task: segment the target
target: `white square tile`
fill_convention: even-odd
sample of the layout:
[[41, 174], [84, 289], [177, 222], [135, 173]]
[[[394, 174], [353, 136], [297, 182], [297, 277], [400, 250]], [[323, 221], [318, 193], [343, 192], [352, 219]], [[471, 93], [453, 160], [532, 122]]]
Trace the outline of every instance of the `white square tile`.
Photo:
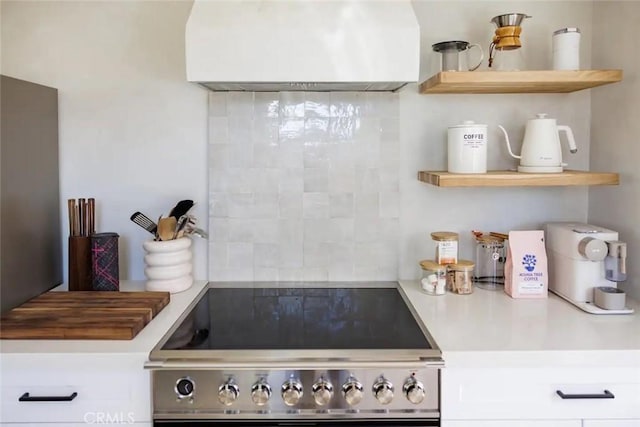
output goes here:
[[279, 277], [279, 272], [277, 268], [254, 267], [253, 270], [254, 276], [253, 280], [258, 281], [276, 281], [280, 280]]
[[253, 130], [253, 121], [251, 117], [236, 117], [230, 116], [228, 119], [228, 130], [229, 134], [228, 139], [231, 144], [247, 145], [252, 143]]
[[353, 193], [356, 189], [356, 173], [354, 167], [337, 168], [331, 167], [329, 170], [329, 176], [328, 191], [331, 193]]
[[295, 281], [299, 282], [304, 280], [303, 268], [296, 269], [292, 268], [278, 268], [278, 281], [285, 281], [290, 282]]
[[278, 118], [264, 117], [255, 117], [253, 121], [252, 137], [252, 141], [254, 144], [269, 145], [278, 145], [280, 122]]
[[328, 241], [328, 235], [330, 227], [329, 219], [304, 219], [304, 242], [324, 242]]
[[301, 192], [288, 192], [284, 193], [279, 193], [279, 218], [284, 219], [301, 219], [303, 215], [303, 198]]
[[305, 115], [305, 92], [280, 92], [279, 103], [280, 113], [280, 117], [285, 118], [303, 118]]
[[223, 170], [229, 168], [229, 144], [210, 144], [208, 151], [208, 164], [209, 168], [213, 168], [219, 170]]
[[209, 221], [209, 242], [227, 242], [228, 238], [229, 226], [228, 219], [222, 218], [211, 218]]
[[279, 234], [280, 256], [279, 266], [282, 268], [302, 268], [303, 262], [303, 238], [304, 228], [302, 220], [279, 220]]
[[329, 216], [332, 218], [354, 218], [354, 193], [329, 193]]
[[279, 168], [279, 148], [277, 145], [261, 144], [253, 144], [253, 166], [259, 168]]
[[279, 220], [275, 219], [251, 219], [252, 228], [253, 232], [253, 241], [256, 243], [272, 243], [274, 244], [279, 242]]
[[226, 117], [228, 113], [227, 112], [227, 93], [221, 92], [210, 92], [208, 95], [208, 117]]
[[379, 168], [357, 167], [355, 169], [355, 177], [356, 181], [355, 188], [355, 192], [363, 194], [376, 193], [380, 191], [380, 183]]
[[279, 209], [278, 194], [276, 193], [271, 194], [267, 193], [257, 193], [254, 195], [253, 218], [270, 218], [277, 219]]
[[360, 218], [355, 222], [354, 229], [354, 239], [356, 243], [370, 243], [378, 241], [381, 237], [380, 232], [380, 219], [377, 217], [372, 217], [368, 218]]
[[356, 168], [377, 168], [380, 163], [380, 143], [376, 141], [368, 140], [366, 141], [359, 141], [355, 143], [356, 157], [356, 163], [355, 161]]
[[381, 130], [381, 134], [380, 139], [385, 142], [392, 141], [399, 141], [399, 118], [397, 115], [388, 117], [380, 119]]
[[329, 122], [329, 141], [338, 142], [338, 143], [346, 141], [353, 141], [360, 124], [360, 118], [355, 116], [347, 116], [345, 117], [332, 117]]
[[303, 160], [304, 168], [325, 168], [325, 169], [329, 167], [329, 155], [328, 157], [329, 150], [328, 145], [323, 143], [305, 143], [303, 154]]
[[209, 191], [219, 193], [226, 193], [229, 188], [229, 175], [227, 170], [221, 170], [209, 168], [209, 174], [208, 178], [209, 186]]
[[262, 117], [277, 118], [279, 114], [279, 94], [276, 92], [255, 92], [254, 97], [254, 113], [255, 117]]
[[253, 242], [253, 227], [252, 220], [248, 219], [239, 219], [233, 218], [228, 220], [228, 236], [227, 240], [230, 242]]
[[284, 193], [297, 193], [301, 194], [304, 190], [304, 169], [300, 168], [281, 168], [280, 173], [279, 192]]
[[303, 144], [299, 142], [288, 141], [288, 142], [283, 143], [278, 146], [279, 154], [278, 153], [279, 161], [279, 167], [289, 169], [303, 168]]
[[355, 215], [357, 220], [368, 218], [379, 218], [379, 193], [355, 193]]
[[303, 218], [329, 218], [329, 195], [326, 193], [309, 193], [305, 192], [303, 195]]
[[352, 218], [331, 218], [328, 223], [328, 227], [325, 239], [327, 241], [336, 243], [345, 242], [352, 242], [355, 235], [355, 220]]
[[254, 193], [271, 194], [277, 194], [279, 191], [280, 177], [281, 173], [280, 169], [272, 168], [256, 168], [254, 171], [254, 184], [253, 189]]
[[252, 193], [228, 193], [227, 198], [228, 214], [230, 218], [250, 218], [254, 215], [252, 213], [253, 207], [253, 197], [254, 197]]
[[231, 268], [227, 269], [224, 273], [224, 279], [220, 279], [218, 280], [231, 281], [254, 281], [254, 271], [251, 265], [240, 268]]
[[283, 118], [281, 117], [279, 128], [279, 142], [288, 141], [304, 141], [305, 124], [304, 119], [296, 118], [285, 117]]
[[305, 117], [324, 117], [328, 118], [330, 115], [330, 101], [331, 94], [327, 92], [307, 92], [305, 102]]
[[229, 92], [227, 96], [227, 111], [229, 116], [240, 116], [249, 117], [253, 116], [254, 110], [254, 92]]
[[329, 243], [329, 264], [328, 268], [329, 278], [330, 281], [347, 281], [354, 280], [353, 243]]
[[303, 264], [305, 268], [310, 267], [322, 267], [327, 268], [329, 260], [329, 256], [328, 251], [329, 247], [327, 243], [323, 242], [305, 241], [303, 244]]
[[303, 270], [303, 281], [312, 281], [321, 282], [328, 281], [328, 271], [326, 267], [305, 267]]
[[304, 168], [304, 193], [315, 192], [328, 192], [328, 167], [321, 167], [319, 168]]
[[250, 193], [253, 191], [254, 177], [253, 169], [235, 168], [230, 168], [225, 172], [226, 178], [226, 192], [231, 193]]
[[228, 162], [229, 168], [238, 168], [247, 169], [253, 166], [253, 148], [251, 144], [229, 144], [228, 155]]
[[328, 154], [330, 167], [336, 170], [340, 170], [348, 168], [354, 168], [356, 163], [357, 155], [355, 144], [353, 141], [339, 141], [341, 142], [333, 143], [328, 145]]
[[227, 245], [228, 257], [228, 265], [230, 269], [238, 270], [245, 269], [250, 269], [253, 261], [253, 243], [231, 242]]
[[210, 242], [208, 246], [208, 260], [209, 258], [208, 267], [213, 268], [222, 269], [227, 268], [227, 242]]
[[227, 198], [226, 193], [209, 193], [209, 216], [217, 218], [223, 218], [228, 216], [228, 209]]
[[398, 168], [394, 167], [381, 167], [379, 170], [379, 190], [382, 192], [399, 192], [399, 173]]
[[209, 144], [221, 144], [229, 142], [229, 123], [227, 117], [210, 117], [208, 121], [208, 140]]
[[312, 117], [305, 119], [305, 131], [304, 136], [306, 141], [310, 141], [325, 142], [329, 141], [330, 137], [329, 130], [330, 118]]
[[279, 262], [280, 257], [279, 252], [279, 245], [272, 243], [254, 243], [254, 257], [253, 264], [255, 267], [268, 268], [273, 268], [277, 274], [277, 269]]
[[400, 218], [400, 192], [380, 192], [379, 197], [379, 212], [380, 218]]
[[385, 241], [393, 241], [397, 242], [400, 241], [401, 235], [400, 218], [382, 218], [378, 220], [378, 224], [380, 240]]
[[356, 137], [358, 141], [363, 142], [372, 142], [379, 143], [381, 138], [381, 128], [380, 119], [376, 117], [365, 117], [361, 119], [359, 128], [357, 130]]
[[330, 117], [355, 117], [360, 116], [361, 113], [362, 97], [360, 93], [353, 92], [349, 93], [341, 92], [335, 92], [331, 94]]

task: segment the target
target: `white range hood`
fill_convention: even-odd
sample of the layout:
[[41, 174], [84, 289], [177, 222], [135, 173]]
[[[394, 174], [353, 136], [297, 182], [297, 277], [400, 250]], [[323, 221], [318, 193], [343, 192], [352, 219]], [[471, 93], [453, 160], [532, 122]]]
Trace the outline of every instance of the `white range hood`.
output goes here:
[[420, 42], [420, 28], [409, 0], [273, 0], [236, 1], [195, 0], [186, 28], [186, 60], [187, 80], [199, 83], [214, 91], [340, 91], [394, 91], [410, 82], [417, 82], [419, 76]]

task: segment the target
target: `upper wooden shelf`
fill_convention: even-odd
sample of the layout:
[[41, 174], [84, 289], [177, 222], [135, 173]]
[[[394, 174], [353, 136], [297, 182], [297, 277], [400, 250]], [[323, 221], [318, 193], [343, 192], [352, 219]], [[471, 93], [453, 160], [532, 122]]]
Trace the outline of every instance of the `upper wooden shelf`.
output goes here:
[[593, 172], [570, 170], [566, 170], [561, 173], [521, 173], [514, 171], [489, 171], [485, 174], [457, 174], [440, 171], [418, 171], [418, 179], [423, 182], [442, 187], [478, 187], [482, 186], [497, 187], [530, 186], [579, 186], [602, 185], [619, 185], [619, 177], [618, 173]]
[[622, 81], [622, 70], [590, 70], [568, 71], [544, 70], [542, 71], [495, 71], [441, 72], [433, 76], [420, 85], [420, 94], [454, 94], [458, 93], [477, 94], [524, 93], [567, 93]]

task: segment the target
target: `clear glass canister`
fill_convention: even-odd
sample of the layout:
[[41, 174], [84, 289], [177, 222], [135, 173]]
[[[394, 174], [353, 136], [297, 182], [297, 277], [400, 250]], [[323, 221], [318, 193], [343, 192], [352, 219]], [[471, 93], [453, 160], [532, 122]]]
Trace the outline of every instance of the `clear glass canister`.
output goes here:
[[459, 294], [471, 294], [473, 291], [473, 283], [472, 279], [473, 275], [474, 265], [473, 261], [459, 260], [458, 263], [447, 265], [447, 289], [451, 292]]
[[442, 231], [440, 232], [432, 232], [431, 235], [432, 239], [436, 242], [435, 253], [436, 263], [443, 265], [458, 263], [458, 240], [459, 238], [458, 233], [452, 232]]
[[444, 295], [446, 292], [446, 266], [439, 264], [432, 260], [425, 260], [420, 262], [420, 265], [422, 270], [421, 287], [424, 292], [430, 295]]
[[484, 289], [493, 290], [498, 290], [503, 289], [504, 283], [504, 268], [506, 257], [504, 240], [498, 237], [488, 236], [482, 236], [477, 238], [476, 247], [476, 262], [473, 279], [474, 285]]

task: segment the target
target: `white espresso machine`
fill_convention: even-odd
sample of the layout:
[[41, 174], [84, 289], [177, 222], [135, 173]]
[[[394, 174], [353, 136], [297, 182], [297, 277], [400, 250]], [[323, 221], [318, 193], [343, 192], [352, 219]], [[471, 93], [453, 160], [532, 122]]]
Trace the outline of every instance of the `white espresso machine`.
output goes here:
[[597, 226], [583, 223], [559, 222], [545, 224], [546, 246], [549, 269], [549, 290], [585, 311], [594, 314], [628, 314], [634, 311], [624, 305], [625, 294], [617, 288], [617, 282], [626, 280], [626, 243], [618, 241], [618, 232]]

